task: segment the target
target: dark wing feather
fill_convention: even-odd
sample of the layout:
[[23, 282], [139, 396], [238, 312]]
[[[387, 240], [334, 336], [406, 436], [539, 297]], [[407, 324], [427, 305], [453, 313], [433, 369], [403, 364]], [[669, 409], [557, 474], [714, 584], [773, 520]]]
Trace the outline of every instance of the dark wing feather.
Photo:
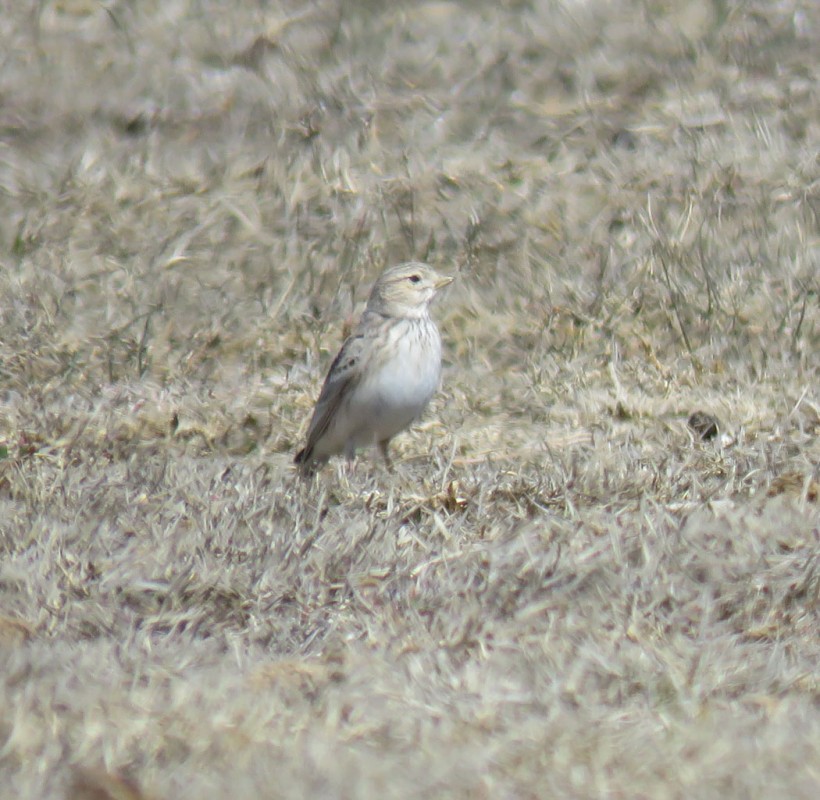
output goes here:
[[366, 340], [370, 337], [358, 330], [345, 341], [329, 369], [315, 407], [308, 431], [306, 445], [296, 456], [295, 463], [304, 463], [310, 461], [315, 445], [327, 430], [338, 409], [359, 381], [361, 374], [359, 367], [361, 356], [367, 347]]

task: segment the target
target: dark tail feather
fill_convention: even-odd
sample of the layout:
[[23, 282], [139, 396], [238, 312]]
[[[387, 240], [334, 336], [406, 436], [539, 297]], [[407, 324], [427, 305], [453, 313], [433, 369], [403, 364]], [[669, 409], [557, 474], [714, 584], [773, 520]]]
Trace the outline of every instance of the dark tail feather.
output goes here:
[[317, 464], [311, 459], [312, 451], [307, 446], [298, 451], [294, 458], [294, 463], [298, 465], [301, 476], [305, 478], [308, 478], [312, 476], [316, 470]]

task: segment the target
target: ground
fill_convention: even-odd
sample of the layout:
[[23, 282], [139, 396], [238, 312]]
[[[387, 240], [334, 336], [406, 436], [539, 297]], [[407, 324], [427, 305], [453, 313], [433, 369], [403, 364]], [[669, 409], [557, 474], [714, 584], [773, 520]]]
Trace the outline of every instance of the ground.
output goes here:
[[[820, 258], [819, 8], [813, 0], [574, 0], [396, 3], [42, 1], [6, 5], [0, 24], [0, 783], [8, 797], [89, 800], [199, 798], [816, 798], [820, 784], [820, 474]], [[348, 471], [335, 460], [306, 483], [292, 465], [326, 368], [381, 268], [414, 257], [457, 277], [433, 309], [444, 339], [443, 387], [421, 421], [395, 440], [393, 474], [369, 451]]]

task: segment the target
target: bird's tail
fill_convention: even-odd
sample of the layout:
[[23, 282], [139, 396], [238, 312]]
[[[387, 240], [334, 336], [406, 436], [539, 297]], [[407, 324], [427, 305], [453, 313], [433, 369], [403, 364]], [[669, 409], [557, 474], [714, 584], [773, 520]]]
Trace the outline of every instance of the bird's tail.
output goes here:
[[302, 477], [309, 478], [315, 473], [317, 465], [312, 457], [312, 449], [306, 446], [297, 452], [294, 458], [294, 463], [299, 466], [299, 470]]

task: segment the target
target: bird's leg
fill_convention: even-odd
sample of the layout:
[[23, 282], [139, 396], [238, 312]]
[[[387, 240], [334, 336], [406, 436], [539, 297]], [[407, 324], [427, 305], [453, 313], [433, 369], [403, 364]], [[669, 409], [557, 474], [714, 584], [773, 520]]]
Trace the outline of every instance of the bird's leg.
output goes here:
[[385, 439], [378, 442], [378, 446], [381, 453], [384, 459], [387, 468], [389, 472], [393, 473], [394, 471], [393, 464], [389, 454], [389, 439]]
[[349, 477], [354, 474], [356, 463], [356, 450], [355, 446], [352, 442], [348, 442], [344, 449], [345, 466], [344, 468], [345, 474]]

